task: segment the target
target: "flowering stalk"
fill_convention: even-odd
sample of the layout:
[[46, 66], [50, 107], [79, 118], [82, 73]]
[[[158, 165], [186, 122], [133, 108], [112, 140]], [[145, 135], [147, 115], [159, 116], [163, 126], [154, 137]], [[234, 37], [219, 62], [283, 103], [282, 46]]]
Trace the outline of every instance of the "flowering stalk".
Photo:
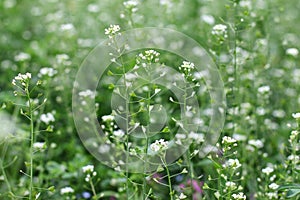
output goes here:
[[12, 84], [19, 90], [14, 91], [15, 96], [20, 95], [20, 96], [24, 96], [27, 98], [28, 104], [28, 114], [24, 113], [21, 109], [21, 114], [22, 114], [29, 119], [30, 123], [30, 139], [29, 137], [30, 143], [30, 172], [29, 176], [30, 178], [29, 195], [29, 199], [32, 200], [33, 198], [33, 190], [34, 186], [33, 181], [33, 166], [34, 146], [34, 135], [33, 106], [32, 101], [30, 96], [31, 92], [30, 90], [29, 92], [29, 87], [31, 78], [31, 74], [29, 73], [25, 73], [27, 74], [19, 74], [13, 79]]

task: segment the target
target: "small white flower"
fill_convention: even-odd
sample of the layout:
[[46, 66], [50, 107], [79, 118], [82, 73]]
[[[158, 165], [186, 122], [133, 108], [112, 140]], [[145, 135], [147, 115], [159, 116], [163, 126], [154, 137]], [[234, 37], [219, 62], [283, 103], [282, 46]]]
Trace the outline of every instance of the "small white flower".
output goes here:
[[270, 166], [267, 167], [263, 169], [262, 168], [262, 173], [269, 175], [270, 174], [274, 171], [274, 168], [272, 167], [268, 167]]
[[229, 159], [223, 166], [223, 167], [232, 168], [235, 170], [239, 168], [240, 166], [241, 168], [241, 165], [238, 159]]
[[246, 197], [243, 192], [241, 192], [237, 194], [233, 194], [232, 197], [237, 200], [246, 200]]
[[53, 77], [56, 73], [57, 75], [57, 71], [55, 69], [51, 68], [44, 67], [46, 68], [41, 68], [39, 74], [38, 75], [39, 77], [46, 76]]
[[262, 141], [257, 139], [258, 140], [250, 140], [249, 139], [248, 144], [253, 146], [259, 149], [260, 147], [261, 149], [264, 145]]
[[286, 54], [289, 55], [294, 56], [294, 57], [298, 56], [299, 52], [298, 49], [294, 48], [290, 48], [286, 50]]
[[215, 21], [214, 17], [210, 15], [205, 15], [205, 14], [201, 16], [201, 20], [208, 24], [212, 25], [216, 22]]
[[94, 13], [100, 12], [99, 11], [100, 9], [98, 5], [94, 4], [89, 4], [87, 8], [88, 11]]
[[43, 114], [40, 116], [40, 120], [46, 124], [50, 124], [48, 123], [53, 122], [55, 121], [55, 119], [52, 113], [45, 113], [47, 114]]
[[299, 162], [300, 158], [298, 155], [290, 155], [286, 158], [291, 161]]
[[222, 144], [233, 144], [237, 142], [235, 139], [228, 136], [224, 136], [222, 139]]
[[267, 195], [269, 199], [278, 199], [278, 194], [275, 192], [270, 192], [265, 194]]
[[300, 119], [300, 112], [298, 113], [294, 113], [293, 112], [292, 117], [297, 120]]
[[120, 31], [120, 26], [118, 25], [110, 25], [109, 27], [105, 29], [105, 33], [106, 35], [110, 35], [110, 36], [114, 35]]
[[105, 122], [109, 121], [113, 121], [114, 120], [114, 116], [112, 115], [104, 115], [103, 117], [102, 115], [102, 120]]
[[229, 181], [228, 181], [225, 183], [226, 187], [227, 187], [232, 190], [236, 188], [236, 183]]
[[42, 150], [46, 148], [46, 143], [44, 142], [36, 142], [33, 144], [33, 148], [37, 150]]
[[199, 143], [206, 141], [204, 139], [204, 134], [200, 133], [196, 133], [192, 132], [188, 135], [188, 138], [195, 140], [198, 144]]
[[186, 199], [187, 197], [185, 194], [181, 193], [178, 198], [181, 199]]
[[227, 33], [227, 26], [222, 24], [218, 24], [214, 26], [212, 30], [212, 34], [214, 35], [223, 36], [221, 35], [227, 36], [226, 31]]
[[74, 30], [74, 25], [70, 23], [66, 23], [68, 24], [62, 24], [60, 27], [61, 30], [63, 31], [67, 31]]
[[151, 62], [158, 62], [159, 60], [160, 53], [154, 50], [147, 50], [143, 53], [140, 53], [137, 58], [136, 63], [137, 61], [137, 64], [141, 63], [142, 61]]
[[57, 54], [56, 57], [57, 63], [60, 64], [65, 64], [65, 63], [69, 58], [70, 57], [66, 54]]
[[277, 183], [273, 183], [269, 185], [269, 188], [275, 190], [279, 188], [279, 185], [275, 184]]
[[84, 173], [90, 173], [94, 172], [94, 165], [89, 165], [82, 167], [83, 174]]
[[123, 4], [125, 7], [126, 8], [132, 12], [133, 12], [133, 13], [137, 11], [139, 9], [137, 8], [138, 2], [136, 1], [130, 0], [123, 3]]
[[264, 94], [270, 92], [270, 86], [266, 85], [267, 86], [262, 86], [258, 88], [258, 92], [262, 94]]
[[186, 61], [183, 61], [183, 65], [182, 63], [181, 68], [186, 69], [194, 69], [194, 63]]
[[95, 92], [92, 91], [88, 89], [87, 90], [79, 92], [79, 94], [78, 92], [79, 96], [84, 97], [95, 98]]
[[70, 187], [64, 187], [63, 189], [62, 187], [60, 191], [61, 195], [67, 194], [74, 193], [74, 189]]
[[123, 137], [125, 133], [124, 132], [122, 129], [117, 129], [119, 130], [113, 131], [113, 135], [115, 135], [117, 137]]
[[18, 61], [22, 62], [20, 61], [25, 61], [30, 59], [32, 57], [28, 54], [23, 52], [20, 52], [19, 54], [14, 57], [14, 60], [18, 62]]
[[168, 145], [168, 141], [163, 140], [165, 139], [159, 139], [161, 140], [156, 140], [155, 142], [150, 145], [151, 150], [155, 152], [159, 152], [159, 151], [167, 149]]

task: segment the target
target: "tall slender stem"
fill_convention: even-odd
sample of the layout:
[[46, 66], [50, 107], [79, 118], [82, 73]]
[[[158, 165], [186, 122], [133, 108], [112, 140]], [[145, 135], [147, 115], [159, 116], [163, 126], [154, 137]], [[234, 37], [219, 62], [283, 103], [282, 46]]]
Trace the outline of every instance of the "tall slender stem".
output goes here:
[[30, 94], [28, 86], [27, 85], [26, 90], [28, 101], [30, 121], [30, 188], [29, 199], [32, 200], [33, 198], [33, 161], [34, 151], [33, 147], [34, 143], [34, 130], [33, 119], [32, 104], [30, 96]]
[[169, 190], [170, 200], [173, 200], [173, 191], [172, 186], [170, 173], [165, 159], [165, 155], [161, 157], [161, 159], [166, 170], [167, 174], [168, 182]]

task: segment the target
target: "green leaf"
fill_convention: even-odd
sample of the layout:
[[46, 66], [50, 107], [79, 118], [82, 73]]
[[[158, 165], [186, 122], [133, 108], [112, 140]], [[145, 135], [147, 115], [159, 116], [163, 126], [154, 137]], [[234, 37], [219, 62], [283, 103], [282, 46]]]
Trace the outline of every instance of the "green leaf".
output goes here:
[[300, 189], [292, 189], [288, 190], [288, 191], [286, 195], [287, 198], [291, 198], [296, 196], [300, 194]]

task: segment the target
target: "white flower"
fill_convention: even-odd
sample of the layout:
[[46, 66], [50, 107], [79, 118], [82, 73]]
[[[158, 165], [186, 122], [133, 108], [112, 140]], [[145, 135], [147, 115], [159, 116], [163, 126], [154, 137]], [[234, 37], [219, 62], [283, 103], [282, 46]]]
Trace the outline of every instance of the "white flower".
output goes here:
[[194, 63], [186, 61], [183, 61], [183, 63], [179, 69], [183, 68], [184, 69], [194, 69]]
[[270, 86], [266, 85], [267, 86], [262, 86], [258, 88], [258, 92], [262, 94], [264, 94], [270, 92]]
[[204, 14], [204, 15], [201, 16], [201, 20], [208, 24], [213, 25], [215, 22], [215, 20], [213, 16]]
[[267, 167], [263, 169], [262, 168], [262, 173], [269, 175], [270, 174], [274, 171], [274, 168], [272, 167], [268, 167], [270, 166]]
[[31, 73], [28, 73], [28, 72], [24, 74], [19, 73], [18, 76], [15, 77], [13, 81], [14, 82], [18, 80], [19, 81], [25, 81], [29, 79], [31, 79]]
[[181, 193], [178, 198], [181, 199], [186, 199], [187, 197], [185, 194]]
[[232, 196], [234, 199], [241, 200], [246, 200], [246, 197], [243, 192], [241, 192], [237, 194], [233, 194]]
[[113, 121], [114, 120], [114, 116], [112, 115], [105, 115], [101, 117], [103, 118], [102, 119], [104, 122], [109, 121]]
[[294, 48], [290, 48], [286, 50], [286, 54], [289, 55], [296, 57], [299, 53], [298, 49]]
[[63, 189], [62, 187], [60, 191], [61, 195], [67, 194], [74, 193], [74, 192], [73, 188], [69, 187], [64, 187]]
[[48, 123], [53, 122], [55, 121], [55, 119], [52, 113], [45, 113], [47, 114], [43, 114], [40, 116], [40, 120], [46, 124], [50, 124]]
[[239, 168], [240, 166], [241, 168], [241, 165], [238, 159], [230, 159], [222, 166], [224, 167], [233, 168], [235, 170]]
[[68, 24], [62, 24], [60, 27], [61, 30], [63, 31], [67, 31], [74, 30], [74, 25], [70, 23], [66, 23]]
[[110, 25], [109, 27], [105, 29], [105, 33], [106, 35], [110, 35], [110, 36], [114, 35], [118, 32], [120, 31], [120, 26], [118, 25]]
[[214, 26], [212, 30], [212, 34], [214, 35], [218, 35], [219, 36], [223, 35], [227, 37], [226, 33], [227, 29], [227, 26], [222, 24], [218, 24]]
[[15, 59], [13, 60], [18, 61], [25, 61], [30, 59], [32, 57], [28, 54], [23, 52], [21, 52], [13, 58]]
[[196, 133], [192, 132], [188, 135], [188, 138], [192, 139], [196, 141], [198, 143], [204, 142], [204, 134], [200, 133]]
[[33, 148], [37, 150], [42, 150], [46, 148], [46, 143], [44, 142], [36, 142], [33, 144]]
[[229, 181], [228, 181], [225, 183], [226, 187], [227, 187], [232, 190], [236, 188], [236, 183]]
[[44, 67], [46, 68], [41, 68], [39, 73], [38, 76], [41, 77], [44, 75], [45, 76], [53, 77], [57, 72], [55, 69], [51, 68], [50, 68]]
[[96, 4], [89, 4], [87, 8], [88, 11], [94, 13], [100, 12], [99, 11], [100, 9], [98, 5]]
[[113, 131], [113, 135], [115, 135], [117, 137], [123, 137], [125, 133], [124, 132], [123, 130], [119, 129], [120, 130]]
[[125, 7], [126, 8], [132, 12], [135, 12], [139, 9], [137, 8], [138, 2], [136, 1], [130, 0], [123, 3], [123, 4]]
[[95, 97], [95, 92], [92, 91], [88, 89], [87, 90], [79, 92], [79, 96], [84, 97], [96, 98]]
[[300, 119], [300, 112], [298, 113], [294, 113], [293, 112], [292, 117], [297, 120]]
[[278, 194], [275, 192], [270, 192], [265, 194], [267, 195], [269, 199], [278, 199]]
[[248, 144], [253, 146], [259, 149], [260, 147], [261, 149], [264, 145], [262, 141], [257, 139], [258, 140], [250, 140], [249, 139]]
[[57, 63], [60, 64], [65, 64], [66, 63], [65, 60], [66, 62], [69, 58], [70, 57], [66, 54], [57, 54], [56, 57]]
[[168, 141], [163, 140], [165, 139], [159, 139], [161, 140], [156, 140], [155, 142], [150, 145], [151, 150], [155, 152], [156, 152], [167, 149], [168, 145]]
[[222, 139], [222, 144], [232, 144], [236, 143], [236, 140], [235, 139], [228, 136], [224, 136]]
[[87, 165], [83, 167], [82, 168], [83, 173], [90, 173], [94, 172], [94, 165]]
[[290, 155], [286, 158], [291, 161], [299, 162], [300, 158], [298, 155]]
[[148, 62], [157, 62], [159, 61], [159, 57], [160, 53], [154, 50], [147, 50], [143, 53], [145, 54], [141, 53], [139, 54], [137, 60], [136, 59], [137, 64], [141, 63], [141, 60], [144, 60]]
[[269, 188], [274, 190], [278, 189], [279, 185], [275, 184], [277, 183], [273, 183], [269, 185]]

